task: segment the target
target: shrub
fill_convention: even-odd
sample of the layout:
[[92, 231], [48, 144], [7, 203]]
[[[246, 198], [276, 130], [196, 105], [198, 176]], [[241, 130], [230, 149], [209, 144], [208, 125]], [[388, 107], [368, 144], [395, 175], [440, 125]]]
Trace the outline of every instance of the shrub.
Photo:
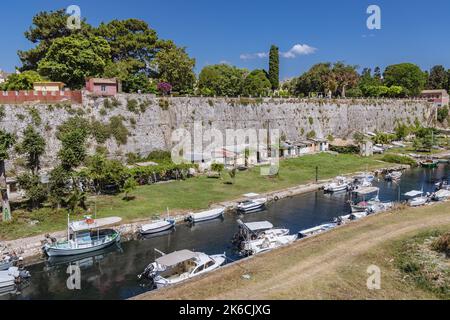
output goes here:
[[443, 235], [436, 240], [432, 243], [432, 249], [438, 252], [444, 253], [448, 256], [450, 256], [450, 232], [447, 232], [447, 233]]
[[111, 136], [111, 131], [110, 126], [103, 123], [99, 121], [93, 121], [91, 124], [91, 132], [92, 136], [96, 139], [97, 143], [102, 144], [106, 142]]
[[399, 155], [391, 154], [386, 154], [381, 160], [385, 162], [392, 163], [400, 164], [409, 165], [413, 167], [417, 166], [417, 162], [413, 159], [411, 157]]
[[0, 120], [3, 120], [6, 115], [5, 110], [5, 108], [2, 104], [0, 107]]
[[314, 139], [316, 137], [316, 133], [313, 129], [313, 131], [310, 131], [307, 135], [307, 139]]
[[449, 109], [446, 105], [445, 107], [438, 108], [437, 119], [440, 123], [442, 123], [448, 118], [449, 114]]
[[131, 99], [127, 100], [127, 108], [130, 112], [137, 113], [138, 111], [138, 101], [134, 99]]
[[123, 145], [127, 143], [129, 133], [127, 128], [124, 126], [122, 117], [118, 116], [117, 116], [110, 118], [110, 125], [109, 125], [112, 136], [113, 136], [119, 145]]
[[359, 154], [360, 152], [360, 147], [355, 145], [344, 146], [340, 146], [330, 145], [330, 151], [331, 151], [343, 154]]
[[170, 103], [169, 102], [167, 99], [159, 99], [159, 105], [162, 110], [167, 111], [169, 108]]

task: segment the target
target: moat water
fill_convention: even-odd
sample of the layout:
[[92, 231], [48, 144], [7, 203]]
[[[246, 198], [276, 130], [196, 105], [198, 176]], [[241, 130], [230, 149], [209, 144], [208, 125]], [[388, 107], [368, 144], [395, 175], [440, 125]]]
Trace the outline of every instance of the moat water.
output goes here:
[[[276, 227], [289, 228], [292, 233], [331, 221], [338, 216], [350, 213], [349, 196], [345, 193], [330, 195], [319, 191], [281, 200], [269, 205], [265, 211], [244, 216], [229, 214], [222, 220], [217, 220], [193, 226], [181, 225], [169, 234], [147, 239], [129, 241], [89, 256], [69, 259], [53, 259], [26, 267], [33, 274], [30, 282], [18, 291], [1, 295], [0, 300], [15, 299], [102, 299], [126, 299], [151, 290], [136, 278], [156, 257], [155, 248], [167, 253], [183, 249], [188, 249], [213, 254], [225, 253], [233, 260], [241, 259], [231, 244], [231, 239], [238, 229], [236, 220], [240, 218], [247, 222], [268, 220]], [[405, 200], [403, 194], [414, 189], [433, 193], [435, 183], [450, 177], [450, 165], [441, 165], [436, 169], [426, 169], [418, 168], [406, 171], [398, 185], [381, 179], [373, 184], [381, 188], [379, 196], [382, 201], [392, 201]], [[79, 266], [81, 273], [81, 290], [70, 290], [67, 283], [69, 276], [67, 271], [70, 264]]]

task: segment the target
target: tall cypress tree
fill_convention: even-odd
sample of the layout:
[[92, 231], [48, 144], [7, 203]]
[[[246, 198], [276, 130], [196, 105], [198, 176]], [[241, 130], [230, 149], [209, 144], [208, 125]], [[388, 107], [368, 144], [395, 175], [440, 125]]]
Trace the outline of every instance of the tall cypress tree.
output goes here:
[[272, 90], [277, 90], [279, 87], [279, 49], [276, 45], [272, 45], [270, 50], [269, 61], [269, 79], [271, 83], [272, 87]]

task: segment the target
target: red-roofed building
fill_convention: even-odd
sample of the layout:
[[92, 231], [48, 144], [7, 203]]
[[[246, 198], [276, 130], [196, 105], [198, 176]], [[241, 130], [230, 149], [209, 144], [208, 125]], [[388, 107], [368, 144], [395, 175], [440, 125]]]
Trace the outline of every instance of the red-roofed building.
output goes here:
[[114, 96], [119, 92], [121, 91], [120, 84], [118, 80], [114, 78], [110, 79], [100, 78], [89, 78], [86, 82], [86, 90], [91, 93], [95, 95], [104, 96]]

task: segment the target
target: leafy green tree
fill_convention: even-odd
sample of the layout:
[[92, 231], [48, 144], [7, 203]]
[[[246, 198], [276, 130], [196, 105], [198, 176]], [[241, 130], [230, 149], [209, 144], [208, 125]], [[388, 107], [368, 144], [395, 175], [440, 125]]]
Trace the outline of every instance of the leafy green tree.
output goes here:
[[198, 86], [201, 92], [204, 90], [209, 90], [213, 95], [224, 96], [239, 96], [242, 92], [242, 88], [247, 71], [243, 69], [239, 69], [233, 66], [225, 64], [220, 64], [218, 65], [211, 65], [203, 68], [199, 76], [199, 81]]
[[32, 126], [28, 126], [25, 130], [23, 139], [21, 143], [17, 145], [17, 151], [21, 154], [25, 154], [27, 162], [27, 168], [31, 170], [32, 174], [37, 175], [40, 168], [40, 158], [44, 153], [46, 144], [45, 140]]
[[270, 50], [269, 57], [269, 75], [268, 77], [271, 84], [272, 90], [277, 90], [279, 87], [279, 63], [280, 65], [279, 58], [279, 49], [276, 45], [272, 45]]
[[108, 43], [111, 49], [111, 58], [114, 63], [125, 61], [137, 66], [137, 72], [147, 72], [150, 77], [152, 71], [148, 67], [154, 58], [160, 47], [166, 44], [158, 40], [157, 32], [150, 28], [146, 22], [138, 19], [128, 19], [126, 20], [114, 20], [108, 23], [101, 23], [97, 30], [94, 31], [96, 35], [105, 39]]
[[77, 167], [81, 165], [84, 161], [87, 155], [86, 146], [87, 135], [85, 131], [81, 128], [77, 128], [70, 131], [62, 133], [59, 137], [60, 141], [61, 139], [62, 146], [58, 154], [58, 156], [64, 169], [68, 172]]
[[130, 200], [130, 196], [129, 198], [130, 193], [134, 191], [137, 188], [138, 184], [134, 178], [128, 178], [125, 182], [122, 188], [122, 190], [125, 194], [125, 200], [128, 201]]
[[92, 76], [98, 76], [102, 75], [110, 58], [110, 48], [106, 40], [98, 37], [93, 37], [87, 38], [77, 35], [61, 38], [54, 40], [45, 56], [39, 63], [38, 68], [38, 72], [43, 75], [54, 81], [61, 81], [68, 85], [71, 89], [77, 89], [82, 88], [85, 84], [85, 79]]
[[359, 145], [363, 143], [364, 143], [365, 139], [365, 137], [363, 133], [357, 132], [353, 134], [353, 140]]
[[346, 89], [353, 88], [357, 85], [359, 80], [359, 76], [356, 70], [357, 66], [346, 65], [342, 62], [337, 62], [333, 65], [332, 74], [333, 78], [334, 78], [338, 88], [337, 90], [342, 97], [346, 97]]
[[447, 89], [449, 84], [448, 81], [449, 81], [446, 69], [441, 65], [437, 65], [432, 68], [429, 75], [428, 79], [428, 83], [427, 85], [428, 89]]
[[2, 200], [2, 215], [3, 221], [9, 221], [12, 219], [11, 212], [7, 190], [6, 172], [5, 165], [5, 160], [9, 159], [9, 152], [10, 148], [14, 145], [15, 139], [13, 135], [2, 130], [0, 130], [0, 189]]
[[28, 199], [29, 209], [33, 210], [40, 207], [46, 200], [48, 195], [46, 187], [42, 184], [39, 176], [35, 174], [26, 173], [18, 176], [18, 183], [21, 189], [25, 190], [26, 196]]
[[132, 74], [127, 77], [122, 83], [123, 88], [122, 86], [124, 92], [129, 93], [135, 93], [139, 92], [144, 93], [151, 93], [155, 94], [157, 91], [156, 84], [150, 80], [146, 74], [144, 73], [138, 73], [136, 74]]
[[92, 181], [96, 192], [102, 192], [107, 185], [115, 185], [121, 188], [127, 178], [127, 174], [126, 169], [120, 161], [114, 160], [108, 160], [104, 154], [97, 153], [87, 159], [87, 175]]
[[337, 88], [337, 84], [333, 78], [332, 69], [332, 63], [320, 63], [311, 67], [310, 70], [305, 73], [298, 78], [295, 85], [294, 94], [297, 95], [309, 96], [312, 93], [322, 93], [326, 94], [330, 89], [333, 93]]
[[66, 169], [61, 166], [58, 166], [52, 170], [50, 174], [49, 183], [49, 194], [50, 200], [53, 205], [59, 209], [64, 205], [64, 200], [67, 195], [70, 191], [69, 186], [69, 182], [71, 179], [71, 175]]
[[3, 90], [8, 91], [31, 90], [33, 89], [33, 83], [38, 82], [44, 80], [37, 72], [33, 71], [26, 71], [24, 72], [10, 75], [7, 80], [3, 85]]
[[448, 120], [449, 114], [449, 110], [448, 106], [443, 106], [445, 107], [441, 107], [438, 109], [437, 120], [441, 123], [443, 123], [447, 118]]
[[75, 214], [75, 211], [79, 208], [84, 209], [82, 210], [87, 210], [87, 194], [83, 191], [78, 188], [78, 187], [74, 186], [69, 192], [69, 193], [64, 200], [64, 203], [67, 208], [68, 209], [70, 214]]
[[421, 92], [425, 86], [426, 82], [426, 75], [417, 65], [409, 63], [401, 63], [403, 64], [392, 65], [387, 67], [384, 73], [384, 81], [385, 85], [390, 86], [402, 86], [408, 96], [418, 96]]
[[373, 78], [377, 84], [382, 84], [382, 76], [381, 69], [380, 67], [376, 67], [374, 70], [374, 74]]
[[157, 53], [152, 63], [158, 75], [159, 80], [161, 81], [170, 83], [173, 87], [174, 91], [182, 93], [189, 93], [193, 91], [194, 85], [196, 80], [196, 76], [194, 70], [196, 62], [195, 59], [190, 58], [186, 52], [185, 48], [180, 48], [173, 45], [172, 46], [168, 46]]
[[245, 79], [243, 85], [243, 89], [242, 94], [248, 96], [267, 96], [271, 90], [272, 86], [264, 70], [253, 70]]
[[410, 127], [405, 124], [401, 123], [401, 124], [399, 123], [395, 129], [396, 139], [399, 140], [403, 140], [408, 136], [410, 132]]
[[55, 39], [66, 37], [76, 34], [87, 35], [93, 34], [92, 33], [93, 28], [83, 19], [81, 22], [81, 29], [77, 30], [71, 30], [67, 28], [67, 18], [70, 16], [63, 10], [57, 10], [59, 11], [41, 12], [34, 16], [32, 22], [32, 26], [25, 33], [25, 37], [34, 44], [37, 46], [27, 51], [19, 51], [18, 54], [23, 65], [20, 71], [33, 70], [37, 70], [39, 62], [44, 58], [51, 45]]

